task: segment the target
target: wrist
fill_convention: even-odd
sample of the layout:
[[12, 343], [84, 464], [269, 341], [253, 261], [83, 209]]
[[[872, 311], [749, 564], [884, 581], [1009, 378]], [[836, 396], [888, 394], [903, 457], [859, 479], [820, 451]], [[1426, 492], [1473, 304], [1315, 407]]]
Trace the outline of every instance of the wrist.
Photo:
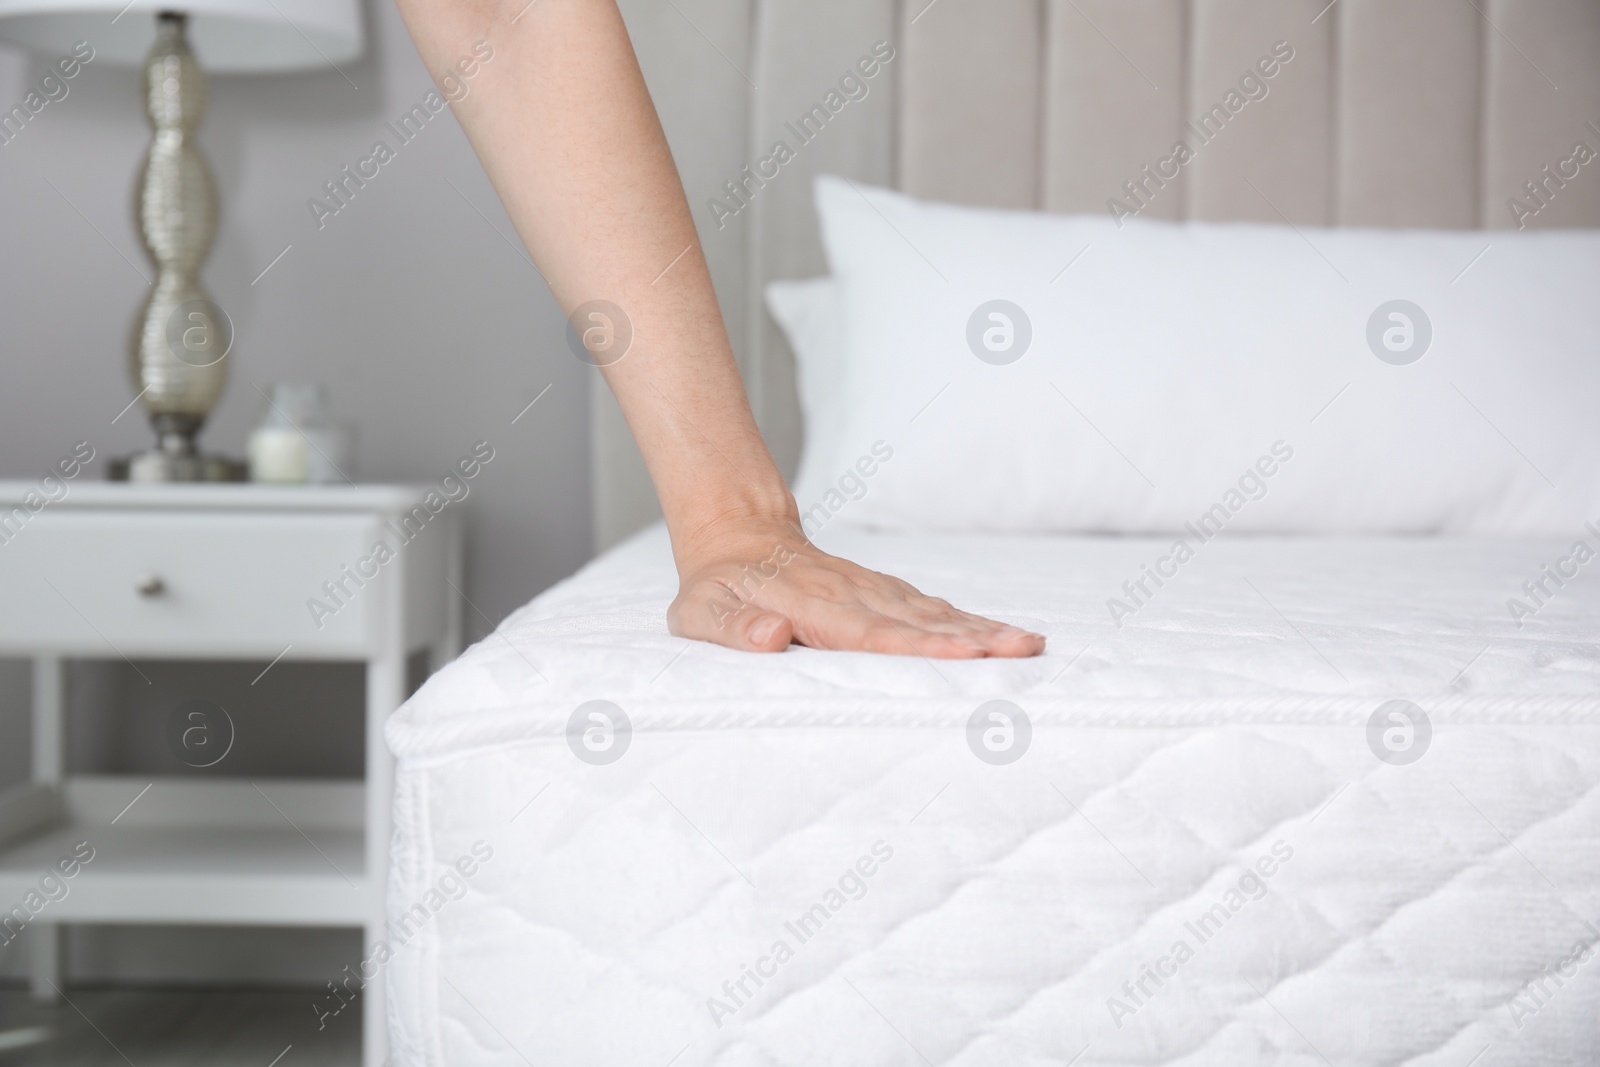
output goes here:
[[674, 553], [680, 572], [687, 573], [709, 563], [760, 550], [770, 550], [775, 540], [799, 544], [805, 540], [795, 499], [781, 483], [776, 488], [764, 490], [744, 485], [742, 491], [701, 500], [686, 508], [676, 521], [669, 515], [668, 522]]

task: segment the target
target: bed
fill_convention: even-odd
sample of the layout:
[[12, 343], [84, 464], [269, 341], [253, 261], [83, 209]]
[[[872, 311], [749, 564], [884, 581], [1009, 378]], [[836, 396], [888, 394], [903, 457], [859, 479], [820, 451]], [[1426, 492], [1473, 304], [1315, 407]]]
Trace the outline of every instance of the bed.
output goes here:
[[[1478, 5], [1174, 0], [902, 4], [889, 0], [759, 0], [696, 11], [696, 31], [761, 92], [710, 92], [711, 76], [652, 69], [652, 33], [635, 33], [665, 117], [695, 114], [693, 151], [678, 151], [762, 428], [793, 480], [805, 530], [821, 546], [1049, 638], [1043, 658], [959, 663], [809, 651], [757, 658], [671, 638], [663, 621], [677, 581], [634, 454], [603, 391], [596, 407], [597, 530], [610, 551], [520, 611], [424, 686], [388, 724], [397, 766], [389, 941], [382, 946], [393, 1060], [399, 1065], [558, 1064], [1171, 1067], [1573, 1065], [1600, 1058], [1600, 435], [1592, 416], [1600, 376], [1600, 183], [1527, 190], [1600, 103], [1600, 10], [1588, 3]], [[819, 103], [832, 114], [792, 161], [763, 172], [772, 140]]]
[[[1550, 539], [1240, 538], [1212, 543], [1153, 623], [1107, 630], [1103, 597], [1164, 543], [1145, 539], [890, 535], [835, 529], [823, 544], [1051, 637], [1040, 660], [950, 663], [795, 650], [772, 662], [666, 636], [660, 618], [676, 587], [664, 531], [651, 529], [535, 601], [416, 695], [389, 728], [400, 761], [391, 917], [401, 923], [462, 857], [492, 853], [398, 950], [390, 971], [395, 1062], [413, 1064], [1236, 1064], [1580, 1064], [1600, 1059], [1600, 983], [1594, 975], [1600, 884], [1600, 582], [1575, 582], [1539, 616], [1537, 636], [1507, 637], [1504, 595], [1571, 547]], [[607, 701], [611, 742], [585, 749], [591, 701]], [[979, 714], [1000, 699], [1011, 726]]]

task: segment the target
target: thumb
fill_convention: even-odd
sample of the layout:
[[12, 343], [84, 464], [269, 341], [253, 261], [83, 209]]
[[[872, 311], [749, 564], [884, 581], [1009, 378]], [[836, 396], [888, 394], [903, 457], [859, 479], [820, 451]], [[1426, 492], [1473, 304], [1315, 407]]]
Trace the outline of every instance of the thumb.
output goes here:
[[785, 616], [733, 598], [726, 587], [716, 581], [703, 581], [683, 590], [668, 610], [669, 630], [677, 636], [710, 642], [741, 651], [776, 652], [785, 650], [793, 638], [793, 626]]
[[789, 646], [793, 637], [793, 626], [785, 616], [769, 611], [747, 612], [753, 617], [744, 629], [745, 647], [752, 651], [763, 652], [782, 652]]

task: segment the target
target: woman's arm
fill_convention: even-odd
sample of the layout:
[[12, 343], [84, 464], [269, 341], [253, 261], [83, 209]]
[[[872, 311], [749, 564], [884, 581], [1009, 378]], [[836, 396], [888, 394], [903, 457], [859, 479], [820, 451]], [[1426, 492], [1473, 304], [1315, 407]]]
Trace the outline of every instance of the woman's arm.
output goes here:
[[601, 368], [642, 451], [662, 504], [682, 585], [668, 618], [673, 633], [749, 650], [780, 651], [792, 640], [813, 646], [950, 657], [1037, 654], [1044, 638], [958, 611], [900, 581], [824, 554], [803, 537], [794, 501], [754, 423], [679, 178], [615, 0], [398, 0], [400, 10], [429, 71], [441, 78], [482, 39], [492, 44], [494, 59], [480, 67], [454, 111], [534, 260], [567, 313], [592, 300], [607, 300], [624, 310], [634, 335], [626, 356]]

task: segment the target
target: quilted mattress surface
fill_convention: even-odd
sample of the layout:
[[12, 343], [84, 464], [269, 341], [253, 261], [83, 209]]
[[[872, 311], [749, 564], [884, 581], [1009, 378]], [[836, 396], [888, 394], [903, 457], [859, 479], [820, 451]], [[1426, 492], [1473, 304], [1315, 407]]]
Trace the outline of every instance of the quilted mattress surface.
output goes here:
[[1600, 1063], [1600, 594], [1590, 529], [1549, 540], [1217, 538], [1174, 566], [1170, 539], [888, 536], [830, 527], [818, 542], [967, 607], [1046, 633], [1049, 652], [1036, 660], [955, 662], [796, 650], [764, 658], [671, 638], [663, 622], [676, 582], [661, 529], [617, 548], [520, 611], [425, 685], [388, 724], [398, 763], [390, 894], [389, 1020], [395, 1064], [722, 1065], [1527, 1065]]

